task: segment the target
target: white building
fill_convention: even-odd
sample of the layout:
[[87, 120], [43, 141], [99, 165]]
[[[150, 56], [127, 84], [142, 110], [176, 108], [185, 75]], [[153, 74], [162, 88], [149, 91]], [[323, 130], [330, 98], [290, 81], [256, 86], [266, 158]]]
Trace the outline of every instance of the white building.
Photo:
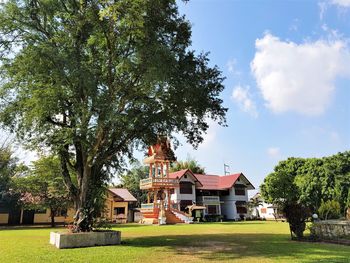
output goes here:
[[279, 212], [277, 206], [269, 203], [266, 203], [261, 196], [261, 194], [260, 193], [256, 193], [251, 199], [252, 200], [256, 199], [260, 201], [260, 205], [255, 208], [252, 209], [251, 214], [251, 215], [255, 217], [259, 217], [263, 219], [270, 220], [274, 220], [284, 217]]
[[247, 210], [246, 205], [248, 201], [248, 190], [256, 189], [242, 173], [222, 176], [216, 175], [193, 174], [189, 169], [171, 173], [170, 173], [168, 178], [179, 179], [180, 187], [174, 189], [174, 190], [171, 194], [171, 200], [173, 207], [183, 211], [189, 206], [194, 204], [205, 207], [204, 215], [220, 215], [229, 220], [235, 220], [247, 216]]

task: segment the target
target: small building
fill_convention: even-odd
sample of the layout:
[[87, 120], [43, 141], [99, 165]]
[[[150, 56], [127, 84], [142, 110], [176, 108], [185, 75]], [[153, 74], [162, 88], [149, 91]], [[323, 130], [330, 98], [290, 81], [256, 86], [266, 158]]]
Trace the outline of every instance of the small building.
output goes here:
[[[108, 188], [107, 198], [105, 202], [105, 210], [103, 214], [105, 218], [111, 222], [120, 223], [133, 222], [133, 216], [132, 209], [135, 205], [137, 200], [127, 189], [117, 188]], [[50, 209], [44, 209], [34, 210], [24, 209], [20, 207], [12, 207], [9, 209], [0, 205], [0, 225], [14, 225], [47, 224], [51, 224]], [[73, 222], [73, 217], [75, 213], [74, 208], [63, 208], [57, 210], [55, 217], [55, 223], [60, 224], [67, 224]]]
[[277, 205], [272, 204], [268, 203], [265, 202], [260, 193], [256, 193], [251, 199], [252, 200], [256, 199], [260, 201], [260, 205], [252, 209], [251, 214], [251, 216], [256, 217], [267, 220], [275, 220], [279, 219], [284, 218], [282, 213], [279, 209]]
[[[43, 224], [51, 224], [51, 213], [50, 209], [24, 209], [20, 207], [12, 207], [9, 209], [4, 207], [0, 205], [0, 225], [20, 225]], [[75, 210], [63, 208], [57, 210], [55, 214], [55, 224], [64, 224], [73, 221], [74, 211]]]
[[137, 201], [137, 200], [127, 189], [119, 188], [109, 188], [107, 197], [106, 202], [106, 209], [105, 218], [109, 219], [109, 221], [119, 223], [125, 223], [134, 221], [133, 210]]

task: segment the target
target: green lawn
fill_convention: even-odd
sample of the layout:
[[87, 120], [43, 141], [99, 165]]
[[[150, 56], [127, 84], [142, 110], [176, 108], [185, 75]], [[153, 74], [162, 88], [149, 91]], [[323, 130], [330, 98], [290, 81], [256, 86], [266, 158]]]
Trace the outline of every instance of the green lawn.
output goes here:
[[13, 262], [45, 262], [49, 263], [60, 262], [162, 262], [279, 262], [350, 262], [350, 247], [341, 245], [310, 243], [290, 241], [288, 224], [279, 222], [234, 222], [232, 223], [214, 223], [187, 225], [155, 226], [143, 226], [135, 224], [118, 226], [114, 228], [122, 231], [123, 244], [119, 246], [97, 247], [88, 248], [59, 250], [48, 244], [50, 228], [40, 229], [20, 229], [0, 230], [0, 263]]

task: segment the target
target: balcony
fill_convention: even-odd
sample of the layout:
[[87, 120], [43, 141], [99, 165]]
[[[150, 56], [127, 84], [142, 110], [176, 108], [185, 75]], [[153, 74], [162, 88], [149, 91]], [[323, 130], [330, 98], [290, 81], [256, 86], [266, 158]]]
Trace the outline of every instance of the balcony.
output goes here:
[[174, 188], [179, 187], [179, 183], [178, 179], [163, 178], [159, 178], [155, 177], [157, 178], [149, 178], [140, 180], [140, 189], [145, 190], [145, 189], [160, 188]]
[[207, 204], [211, 205], [211, 204], [215, 205], [216, 204], [220, 204], [220, 197], [218, 196], [197, 196], [197, 201], [198, 203], [202, 203], [203, 205]]

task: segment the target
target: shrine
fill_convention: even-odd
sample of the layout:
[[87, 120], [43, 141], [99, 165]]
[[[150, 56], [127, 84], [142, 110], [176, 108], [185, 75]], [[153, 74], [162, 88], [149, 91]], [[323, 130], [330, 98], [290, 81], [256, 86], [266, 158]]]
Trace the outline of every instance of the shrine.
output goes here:
[[171, 197], [171, 193], [174, 192], [174, 189], [179, 187], [179, 180], [176, 178], [169, 178], [169, 173], [171, 162], [176, 161], [176, 157], [170, 145], [170, 141], [165, 137], [158, 139], [158, 143], [148, 148], [148, 157], [144, 159], [144, 164], [149, 165], [149, 178], [140, 181], [140, 189], [147, 190], [147, 204], [141, 204], [141, 211], [144, 218], [142, 222], [146, 224], [166, 224], [183, 223], [188, 220], [186, 215], [172, 206]]

